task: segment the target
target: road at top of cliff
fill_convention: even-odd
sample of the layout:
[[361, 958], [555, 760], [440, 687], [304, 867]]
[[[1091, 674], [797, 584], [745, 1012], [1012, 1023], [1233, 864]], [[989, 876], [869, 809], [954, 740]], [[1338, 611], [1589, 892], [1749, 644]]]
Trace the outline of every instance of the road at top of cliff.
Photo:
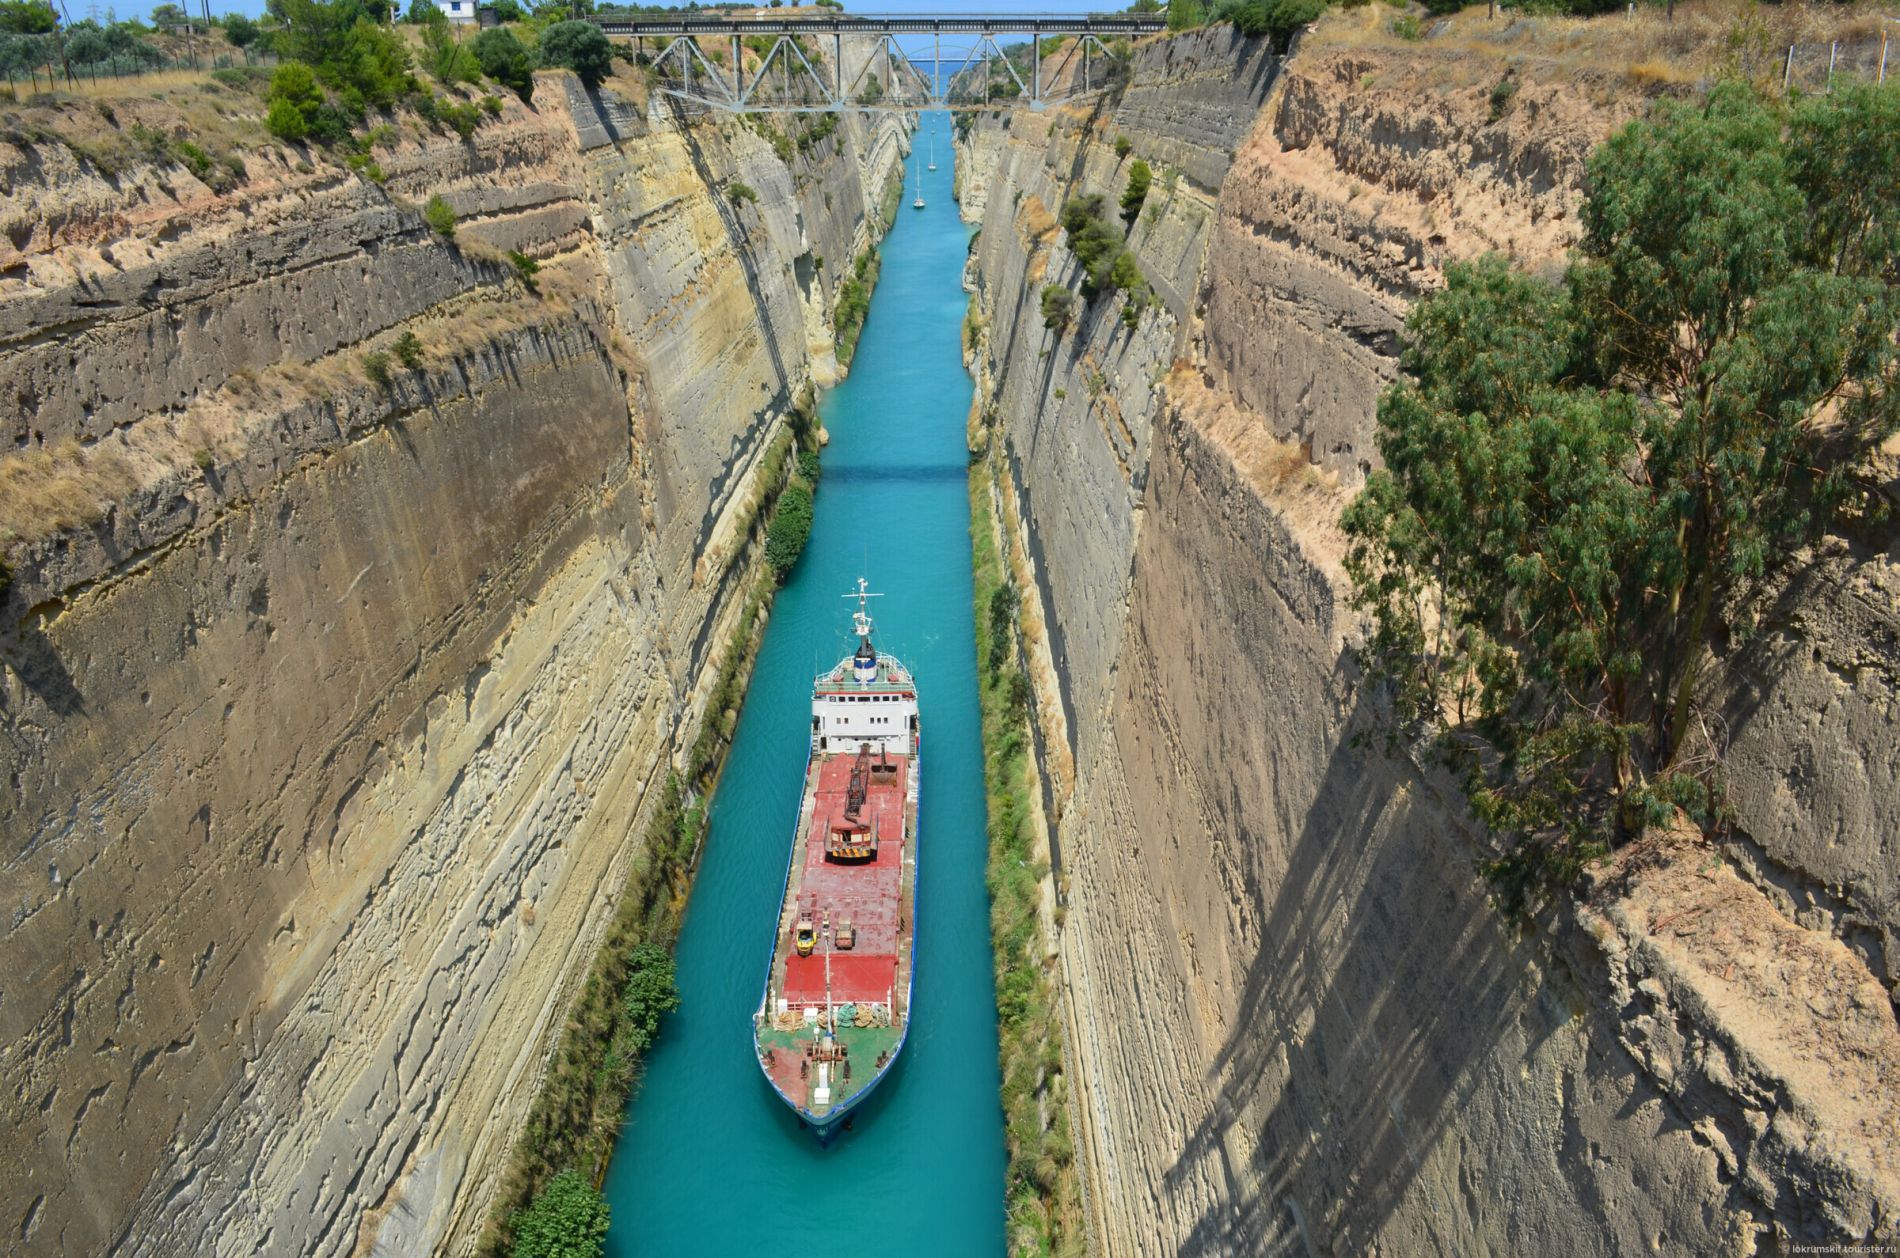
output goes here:
[[[614, 1212], [609, 1254], [699, 1255], [868, 1245], [910, 1255], [999, 1253], [1003, 1248], [1003, 1148], [985, 866], [985, 822], [972, 631], [965, 427], [972, 386], [961, 364], [962, 272], [969, 236], [952, 200], [949, 116], [926, 115], [918, 147], [934, 132], [939, 170], [922, 173], [927, 209], [911, 209], [910, 179], [898, 222], [884, 244], [882, 273], [848, 380], [820, 400], [829, 435], [809, 546], [774, 606], [732, 750], [712, 807], [710, 836], [677, 951], [683, 1009], [669, 1019], [652, 1054], [604, 1187]], [[852, 649], [846, 593], [862, 573], [884, 597], [876, 608], [879, 645], [909, 663], [919, 680], [924, 736], [916, 982], [911, 1032], [896, 1069], [830, 1147], [822, 1147], [770, 1091], [753, 1056], [750, 1018], [759, 998], [802, 781], [812, 677]]]

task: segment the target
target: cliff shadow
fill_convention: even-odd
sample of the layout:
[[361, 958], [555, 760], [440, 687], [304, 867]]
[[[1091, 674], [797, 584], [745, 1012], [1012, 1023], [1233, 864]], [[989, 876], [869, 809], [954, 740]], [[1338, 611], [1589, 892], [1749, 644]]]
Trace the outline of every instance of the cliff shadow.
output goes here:
[[[1477, 1089], [1497, 1047], [1534, 997], [1525, 950], [1514, 950], [1482, 893], [1466, 845], [1446, 833], [1459, 824], [1406, 762], [1352, 746], [1351, 732], [1370, 728], [1366, 686], [1358, 683], [1346, 733], [1335, 743], [1310, 805], [1284, 848], [1239, 806], [1238, 848], [1246, 854], [1244, 899], [1260, 926], [1260, 947], [1247, 972], [1228, 1035], [1208, 1071], [1217, 1091], [1213, 1110], [1195, 1126], [1163, 1182], [1171, 1193], [1193, 1180], [1224, 1182], [1223, 1201], [1192, 1220], [1180, 1253], [1355, 1252], [1374, 1240], [1420, 1181], [1426, 1160]], [[1459, 1174], [1460, 1201], [1420, 1200], [1414, 1239], [1443, 1225], [1440, 1248], [1455, 1250], [1452, 1214], [1477, 1212], [1469, 1177]], [[1350, 663], [1343, 655], [1335, 664], [1335, 682], [1349, 685]], [[1550, 1032], [1528, 1029], [1523, 1055]], [[1283, 849], [1284, 869], [1270, 867]]]

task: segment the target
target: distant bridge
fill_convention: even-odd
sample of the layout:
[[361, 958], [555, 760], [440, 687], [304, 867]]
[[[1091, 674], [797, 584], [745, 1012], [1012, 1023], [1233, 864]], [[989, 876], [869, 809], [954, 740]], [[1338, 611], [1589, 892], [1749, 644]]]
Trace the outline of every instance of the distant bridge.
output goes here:
[[[651, 40], [660, 49], [650, 57], [661, 76], [661, 89], [680, 99], [727, 112], [913, 111], [923, 109], [982, 110], [1019, 97], [1037, 110], [1105, 87], [1113, 54], [1104, 41], [1141, 36], [1166, 29], [1166, 14], [970, 14], [938, 15], [730, 16], [700, 12], [589, 19], [610, 37], [631, 38], [645, 52]], [[1013, 63], [1000, 40], [1014, 37], [1033, 41], [1064, 36], [1063, 56], [1045, 80], [1041, 56], [1030, 56], [1026, 68]], [[928, 75], [898, 41], [899, 36], [930, 36], [932, 53]], [[853, 52], [861, 51], [866, 36], [875, 42], [849, 71], [845, 56], [846, 35], [853, 36]], [[944, 57], [944, 36], [974, 36], [974, 41]], [[748, 74], [743, 59], [747, 47], [758, 50], [761, 38], [771, 41]], [[808, 40], [830, 39], [829, 66], [806, 45]]]

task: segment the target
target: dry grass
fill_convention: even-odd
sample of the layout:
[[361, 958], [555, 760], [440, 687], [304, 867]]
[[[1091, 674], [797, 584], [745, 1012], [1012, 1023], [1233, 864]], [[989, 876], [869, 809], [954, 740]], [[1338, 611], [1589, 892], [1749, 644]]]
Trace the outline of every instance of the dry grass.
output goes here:
[[1900, 4], [1761, 4], [1748, 0], [1682, 0], [1671, 19], [1660, 6], [1643, 3], [1632, 16], [1614, 14], [1591, 18], [1537, 16], [1501, 9], [1494, 19], [1482, 4], [1427, 23], [1423, 40], [1406, 42], [1390, 30], [1389, 11], [1383, 5], [1331, 10], [1305, 39], [1303, 49], [1349, 48], [1402, 51], [1413, 57], [1427, 49], [1443, 62], [1433, 74], [1432, 86], [1469, 86], [1487, 83], [1501, 61], [1533, 79], [1561, 83], [1583, 78], [1616, 79], [1657, 90], [1686, 87], [1731, 74], [1778, 83], [1783, 59], [1790, 44], [1818, 47], [1823, 58], [1830, 42], [1877, 44], [1885, 31], [1900, 41]]
[[1036, 245], [1048, 245], [1058, 233], [1058, 222], [1038, 196], [1031, 194], [1024, 197], [1020, 210], [1020, 222], [1026, 238]]
[[0, 461], [0, 540], [32, 540], [50, 533], [88, 525], [102, 518], [108, 505], [134, 488], [138, 480], [130, 460], [118, 446], [82, 447], [76, 440], [68, 439], [43, 448], [20, 452]]
[[201, 73], [177, 72], [100, 82], [96, 90], [89, 82], [72, 91], [39, 92], [11, 106], [0, 102], [0, 133], [29, 141], [55, 140], [106, 173], [128, 170], [152, 159], [132, 130], [136, 126], [197, 144], [214, 158], [253, 152], [268, 142], [260, 90], [227, 87]]

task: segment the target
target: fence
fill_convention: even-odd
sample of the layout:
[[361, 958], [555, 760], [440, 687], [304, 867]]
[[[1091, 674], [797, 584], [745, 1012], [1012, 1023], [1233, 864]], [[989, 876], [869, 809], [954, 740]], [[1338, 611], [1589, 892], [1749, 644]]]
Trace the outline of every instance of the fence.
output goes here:
[[0, 35], [0, 74], [4, 75], [10, 93], [25, 85], [28, 91], [52, 90], [63, 84], [71, 85], [183, 71], [203, 72], [241, 66], [273, 67], [279, 61], [275, 54], [255, 48], [238, 49], [211, 35], [191, 41], [176, 55], [168, 55], [153, 44], [140, 41], [114, 49], [106, 55], [82, 60], [74, 51], [86, 52], [86, 42], [68, 37], [64, 64], [59, 46], [51, 35]]
[[1884, 36], [1879, 39], [1823, 44], [1790, 44], [1782, 55], [1780, 79], [1784, 90], [1797, 89], [1810, 92], [1825, 91], [1838, 79], [1856, 79], [1883, 84], [1890, 71], [1889, 58], [1900, 50], [1890, 50], [1890, 39]]

